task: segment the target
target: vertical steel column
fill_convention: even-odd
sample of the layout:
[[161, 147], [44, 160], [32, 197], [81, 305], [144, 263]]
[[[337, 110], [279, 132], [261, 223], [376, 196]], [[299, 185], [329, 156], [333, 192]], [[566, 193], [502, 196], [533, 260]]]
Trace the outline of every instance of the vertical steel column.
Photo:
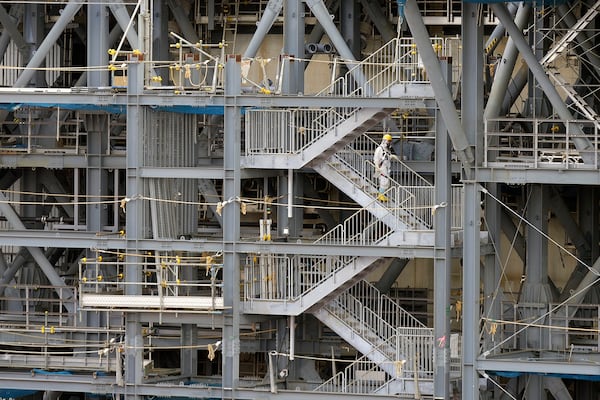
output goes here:
[[[463, 365], [462, 400], [479, 400], [479, 377], [477, 369], [477, 357], [479, 353], [480, 289], [480, 198], [479, 186], [476, 181], [466, 180], [464, 184], [464, 211], [463, 223], [464, 229], [463, 252], [463, 316], [462, 320], [463, 344], [462, 361]], [[483, 49], [482, 42], [483, 30], [478, 20], [478, 5], [464, 2], [463, 7], [462, 27], [463, 49], [462, 77], [472, 77], [468, 79], [463, 79], [462, 96], [462, 115], [464, 127], [464, 132], [468, 133], [468, 145], [475, 146], [475, 154], [479, 160], [483, 146], [480, 145], [483, 128], [482, 118], [483, 112]]]
[[[140, 174], [143, 158], [143, 135], [145, 131], [145, 126], [144, 118], [147, 118], [139, 101], [139, 97], [143, 89], [143, 77], [144, 65], [136, 57], [132, 57], [128, 65], [127, 110], [127, 118], [126, 189], [126, 198], [130, 199], [126, 204], [126, 238], [125, 295], [141, 296], [142, 268], [143, 259], [139, 256], [141, 252], [138, 247], [137, 240], [144, 238], [145, 224], [142, 201], [135, 198], [143, 193], [143, 186]], [[133, 389], [143, 381], [143, 340], [141, 328], [141, 321], [139, 313], [133, 311], [125, 313], [125, 357], [124, 362], [125, 384]], [[132, 394], [127, 395], [127, 399], [137, 400], [142, 398], [132, 390]]]
[[[284, 10], [284, 54], [300, 59], [304, 59], [305, 51], [304, 36], [305, 32], [304, 17], [304, 5], [302, 0], [286, 0]], [[284, 72], [282, 90], [284, 94], [295, 94], [304, 92], [304, 61], [295, 60], [287, 63], [287, 70]]]
[[[454, 148], [463, 165], [466, 174], [470, 174], [474, 158], [468, 139], [459, 119], [454, 103], [450, 89], [449, 89], [442, 73], [438, 58], [433, 49], [429, 35], [422, 18], [416, 0], [407, 0], [405, 7], [405, 12], [406, 20], [410, 29], [418, 49], [419, 53], [427, 71], [438, 106], [446, 125]], [[476, 75], [462, 75], [465, 76], [475, 76], [480, 73], [476, 71]]]
[[[548, 232], [546, 197], [545, 188], [539, 184], [533, 184], [528, 187], [529, 192], [526, 213], [526, 217], [529, 222], [526, 228], [527, 245], [526, 258], [526, 274], [521, 296], [520, 303], [524, 303], [525, 307], [522, 311], [522, 318], [535, 324], [545, 325], [548, 318], [539, 318], [547, 309], [547, 305], [553, 301], [552, 294], [548, 281], [548, 240], [538, 232]], [[545, 328], [530, 327], [525, 330], [526, 340], [520, 341], [526, 348], [535, 349], [548, 349], [549, 345], [547, 332]], [[535, 375], [528, 375], [525, 393], [526, 398], [532, 399], [537, 398], [542, 398], [543, 390], [543, 377]]]
[[360, 59], [361, 54], [360, 31], [360, 10], [357, 0], [341, 0], [340, 7], [340, 32], [344, 38], [355, 59]]
[[[153, 0], [152, 31], [152, 61], [169, 61], [168, 21], [168, 9], [166, 4], [166, 0]], [[168, 84], [169, 74], [168, 68], [157, 68], [156, 72], [161, 79], [162, 84], [164, 85]]]
[[[27, 3], [25, 6], [23, 21], [23, 39], [26, 45], [25, 51], [21, 53], [24, 65], [29, 64], [38, 51], [38, 46], [41, 46], [45, 35], [44, 28], [44, 16], [43, 5], [39, 4], [33, 4]], [[45, 75], [43, 71], [36, 69], [32, 73], [32, 81], [28, 83], [35, 87], [43, 87], [47, 86], [45, 79]], [[41, 60], [40, 65], [44, 64], [45, 58]], [[26, 70], [22, 73], [23, 75]]]
[[[239, 335], [240, 311], [240, 261], [236, 245], [240, 238], [240, 204], [235, 200], [225, 206], [223, 210], [223, 239], [224, 243], [223, 262], [223, 294], [225, 310], [223, 320], [223, 347], [222, 368], [223, 372], [222, 385], [224, 389], [231, 389], [231, 398], [235, 398], [235, 390], [238, 386], [239, 372], [240, 339]], [[236, 98], [241, 92], [241, 56], [228, 55], [225, 66], [225, 99], [224, 122], [224, 168], [223, 195], [225, 201], [232, 200], [240, 195], [240, 179], [241, 133], [240, 108], [237, 104]]]
[[[277, 206], [278, 220], [283, 223], [278, 224], [278, 234], [283, 235], [287, 234], [297, 238], [302, 230], [303, 209], [293, 208], [296, 198], [302, 196], [302, 181], [303, 177], [292, 170], [288, 170], [288, 175], [279, 177], [278, 193], [283, 197], [282, 203], [288, 202], [288, 206]], [[304, 36], [305, 32], [304, 17], [304, 3], [300, 0], [286, 0], [284, 8], [284, 54], [300, 59], [304, 59], [305, 53]], [[304, 92], [304, 61], [294, 60], [287, 63], [283, 76], [282, 93], [287, 94], [295, 94]]]
[[[450, 304], [451, 252], [451, 219], [452, 205], [451, 184], [452, 180], [451, 173], [451, 148], [446, 127], [443, 118], [438, 114], [436, 120], [435, 159], [435, 204], [440, 205], [435, 211], [434, 220], [435, 231], [434, 236], [435, 243], [434, 258], [434, 338], [435, 342], [434, 349], [434, 399], [448, 399], [450, 394]], [[442, 70], [446, 80], [451, 86], [452, 74], [451, 64], [446, 60], [442, 60]]]

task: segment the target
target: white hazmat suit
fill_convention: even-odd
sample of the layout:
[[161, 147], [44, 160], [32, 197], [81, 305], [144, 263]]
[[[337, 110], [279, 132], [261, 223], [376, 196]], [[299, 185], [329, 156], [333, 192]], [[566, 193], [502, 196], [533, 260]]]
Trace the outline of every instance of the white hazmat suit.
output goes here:
[[392, 137], [386, 133], [383, 138], [381, 143], [375, 151], [373, 159], [376, 171], [376, 175], [378, 175], [379, 184], [378, 191], [378, 199], [381, 201], [387, 201], [385, 194], [390, 185], [390, 172], [391, 160], [394, 156], [391, 152]]

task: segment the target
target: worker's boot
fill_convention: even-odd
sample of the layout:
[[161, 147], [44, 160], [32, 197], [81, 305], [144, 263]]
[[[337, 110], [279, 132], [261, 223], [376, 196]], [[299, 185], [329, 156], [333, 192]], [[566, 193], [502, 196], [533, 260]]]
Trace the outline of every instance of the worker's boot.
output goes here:
[[387, 196], [383, 195], [385, 194], [379, 193], [377, 197], [378, 200], [382, 202], [387, 202], [388, 200]]

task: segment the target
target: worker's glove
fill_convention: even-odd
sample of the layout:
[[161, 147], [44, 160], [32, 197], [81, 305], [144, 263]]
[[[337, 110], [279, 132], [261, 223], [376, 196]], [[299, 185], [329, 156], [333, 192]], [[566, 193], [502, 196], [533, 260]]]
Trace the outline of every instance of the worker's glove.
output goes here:
[[374, 177], [377, 178], [381, 175], [381, 169], [377, 167], [375, 167], [375, 170]]
[[399, 157], [394, 154], [393, 154], [389, 157], [393, 160], [396, 161], [400, 161]]

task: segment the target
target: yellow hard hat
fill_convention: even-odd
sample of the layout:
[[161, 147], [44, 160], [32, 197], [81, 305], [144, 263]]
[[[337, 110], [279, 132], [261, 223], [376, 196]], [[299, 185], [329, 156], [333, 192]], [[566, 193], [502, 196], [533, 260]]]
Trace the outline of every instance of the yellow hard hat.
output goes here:
[[383, 139], [388, 141], [392, 141], [392, 136], [389, 134], [385, 134], [383, 137]]

